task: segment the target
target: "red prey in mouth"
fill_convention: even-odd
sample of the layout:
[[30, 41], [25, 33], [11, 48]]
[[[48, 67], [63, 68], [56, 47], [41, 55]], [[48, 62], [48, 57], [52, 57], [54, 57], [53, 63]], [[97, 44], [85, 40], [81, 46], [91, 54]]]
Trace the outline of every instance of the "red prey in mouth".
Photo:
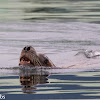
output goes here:
[[26, 57], [22, 57], [20, 60], [19, 66], [20, 65], [29, 64], [33, 64], [32, 63], [30, 59]]

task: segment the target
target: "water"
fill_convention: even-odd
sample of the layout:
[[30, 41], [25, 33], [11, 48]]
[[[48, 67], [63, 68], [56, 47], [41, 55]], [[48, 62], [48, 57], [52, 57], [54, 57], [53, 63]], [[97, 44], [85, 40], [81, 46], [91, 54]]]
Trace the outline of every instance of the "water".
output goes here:
[[[5, 95], [7, 100], [20, 99], [26, 99], [24, 100], [31, 99], [29, 100], [36, 99], [72, 99], [70, 100], [79, 99], [96, 99], [100, 99], [99, 93], [100, 87], [99, 85], [100, 81], [100, 63], [99, 61], [100, 57], [92, 58], [91, 59], [87, 58], [82, 54], [75, 56], [80, 49], [95, 50], [100, 50], [100, 23], [99, 25], [100, 17], [99, 8], [100, 4], [100, 0], [83, 0], [85, 1], [77, 0], [61, 0], [63, 1], [55, 0], [56, 1], [48, 0], [0, 0], [0, 94]], [[44, 68], [28, 69], [23, 71], [23, 69], [19, 69], [18, 65], [19, 61], [20, 53], [22, 48], [27, 45], [31, 45], [35, 48], [37, 52], [41, 52], [46, 54], [58, 68]]]
[[100, 1], [98, 0], [80, 0], [61, 0], [63, 1], [57, 0], [37, 0], [39, 1], [35, 0], [0, 0], [0, 19], [5, 21], [6, 20], [17, 20], [21, 19], [30, 21], [43, 20], [63, 21], [72, 22], [92, 22], [99, 23], [100, 17], [100, 7], [99, 9]]

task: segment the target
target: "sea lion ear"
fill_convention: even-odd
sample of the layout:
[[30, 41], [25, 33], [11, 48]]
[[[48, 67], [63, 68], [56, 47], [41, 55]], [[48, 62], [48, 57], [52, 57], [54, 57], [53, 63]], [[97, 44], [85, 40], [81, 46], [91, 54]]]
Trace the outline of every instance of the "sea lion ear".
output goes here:
[[49, 60], [45, 58], [44, 60], [44, 64], [48, 64]]

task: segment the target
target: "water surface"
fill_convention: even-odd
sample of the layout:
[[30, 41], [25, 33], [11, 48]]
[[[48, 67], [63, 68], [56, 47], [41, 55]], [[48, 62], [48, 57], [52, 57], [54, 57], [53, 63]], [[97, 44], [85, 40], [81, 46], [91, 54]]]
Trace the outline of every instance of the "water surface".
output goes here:
[[[100, 50], [100, 27], [99, 23], [100, 17], [100, 1], [98, 0], [61, 0], [63, 1], [55, 0], [56, 1], [50, 0], [0, 0], [0, 94], [3, 94], [7, 97], [5, 98], [10, 100], [15, 99], [31, 99], [29, 100], [36, 99], [69, 99], [73, 100], [78, 99], [83, 99], [87, 100], [96, 99], [100, 99], [99, 93], [100, 89], [99, 82], [100, 84], [100, 77], [99, 79], [100, 73], [100, 57], [93, 58], [89, 59], [85, 57], [85, 56], [81, 54], [77, 56], [74, 55], [81, 49], [94, 50]], [[45, 69], [41, 68], [32, 70], [19, 70], [19, 65], [18, 67], [20, 53], [22, 48], [27, 45], [31, 45], [35, 48], [37, 52], [41, 52], [46, 54], [53, 62], [57, 67], [52, 69], [50, 68]]]

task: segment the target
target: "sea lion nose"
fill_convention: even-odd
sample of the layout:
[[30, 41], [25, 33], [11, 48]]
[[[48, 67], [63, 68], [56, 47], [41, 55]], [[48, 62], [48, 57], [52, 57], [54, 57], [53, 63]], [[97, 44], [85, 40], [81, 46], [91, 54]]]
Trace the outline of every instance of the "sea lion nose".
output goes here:
[[29, 46], [25, 47], [24, 46], [24, 51], [29, 51], [31, 47]]

